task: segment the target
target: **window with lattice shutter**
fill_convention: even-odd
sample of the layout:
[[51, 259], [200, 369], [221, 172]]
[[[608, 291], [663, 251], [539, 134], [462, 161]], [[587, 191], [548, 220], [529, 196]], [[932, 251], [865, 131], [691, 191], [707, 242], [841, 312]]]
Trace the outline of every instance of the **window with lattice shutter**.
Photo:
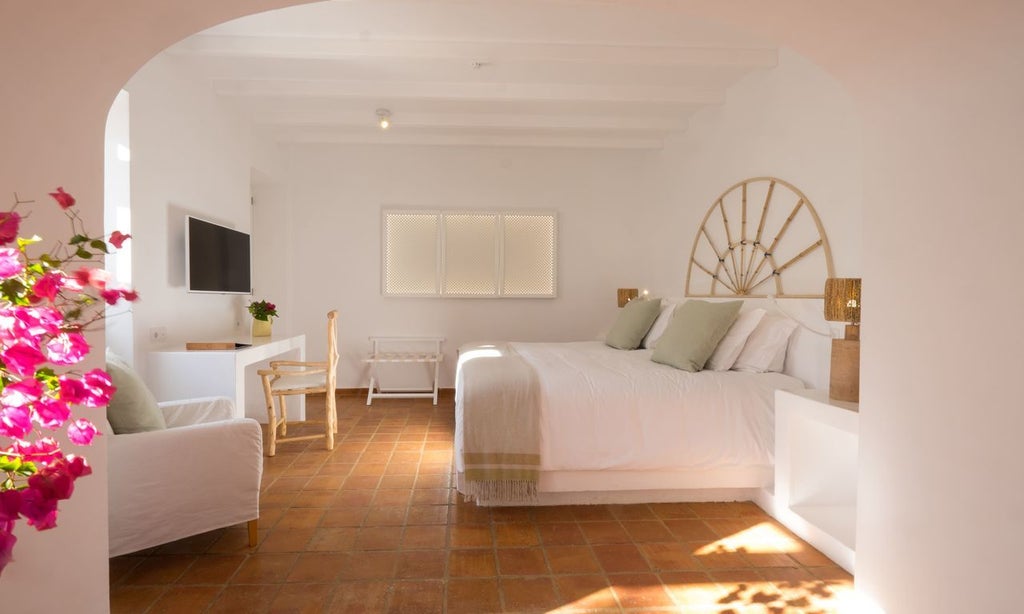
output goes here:
[[503, 221], [503, 287], [502, 294], [506, 296], [553, 296], [555, 292], [555, 258], [556, 232], [554, 215], [546, 214], [505, 214]]
[[552, 297], [556, 296], [557, 218], [554, 213], [485, 211], [430, 211], [384, 210], [383, 215], [383, 294], [393, 296], [513, 297]]
[[383, 285], [385, 294], [394, 295], [438, 295], [438, 244], [440, 233], [440, 214], [434, 213], [386, 212], [384, 216], [384, 245], [383, 262], [384, 278]]

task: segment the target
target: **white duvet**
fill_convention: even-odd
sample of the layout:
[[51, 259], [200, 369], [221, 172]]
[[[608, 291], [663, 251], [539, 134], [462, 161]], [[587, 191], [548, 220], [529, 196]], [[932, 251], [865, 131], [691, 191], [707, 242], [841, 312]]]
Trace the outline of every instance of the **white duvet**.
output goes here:
[[[773, 463], [774, 431], [773, 397], [775, 389], [803, 389], [801, 380], [779, 373], [710, 372], [690, 373], [650, 361], [651, 350], [621, 351], [597, 342], [572, 342], [568, 343], [514, 343], [510, 345], [536, 370], [541, 389], [541, 471], [578, 470], [667, 470], [687, 468], [713, 468], [750, 465], [769, 465]], [[461, 454], [456, 455], [457, 468], [462, 471]]]

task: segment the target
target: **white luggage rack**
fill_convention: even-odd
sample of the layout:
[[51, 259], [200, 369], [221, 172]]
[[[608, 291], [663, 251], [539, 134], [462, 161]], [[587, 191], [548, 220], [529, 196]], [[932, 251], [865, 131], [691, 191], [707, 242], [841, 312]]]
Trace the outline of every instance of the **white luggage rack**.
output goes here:
[[[371, 352], [363, 361], [369, 364], [369, 386], [366, 404], [371, 405], [374, 398], [433, 398], [433, 404], [437, 406], [438, 392], [439, 366], [443, 359], [442, 347], [444, 337], [400, 337], [373, 336], [369, 337], [372, 346]], [[420, 363], [428, 366], [433, 365], [431, 389], [385, 388], [381, 387], [377, 368], [379, 364]]]

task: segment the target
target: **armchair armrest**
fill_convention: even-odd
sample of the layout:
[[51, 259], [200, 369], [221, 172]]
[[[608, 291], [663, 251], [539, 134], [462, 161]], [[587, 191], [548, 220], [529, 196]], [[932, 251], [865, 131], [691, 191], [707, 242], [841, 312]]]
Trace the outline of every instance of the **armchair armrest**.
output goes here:
[[166, 425], [170, 428], [181, 427], [197, 424], [228, 420], [235, 418], [233, 400], [226, 397], [204, 397], [198, 398], [157, 403], [163, 413]]
[[111, 436], [108, 440], [110, 557], [257, 518], [259, 514], [259, 491], [262, 472], [262, 432], [258, 423], [250, 419], [236, 419], [141, 433]]

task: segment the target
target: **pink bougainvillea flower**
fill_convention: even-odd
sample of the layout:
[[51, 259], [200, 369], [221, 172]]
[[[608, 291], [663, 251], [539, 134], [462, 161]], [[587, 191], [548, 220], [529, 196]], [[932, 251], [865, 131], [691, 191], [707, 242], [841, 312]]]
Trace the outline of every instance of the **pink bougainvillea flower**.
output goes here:
[[28, 479], [28, 487], [22, 490], [22, 499], [20, 512], [27, 520], [29, 524], [40, 530], [50, 529], [56, 526], [57, 508], [58, 501], [69, 499], [74, 490], [74, 482], [77, 477], [91, 473], [91, 469], [78, 458], [76, 463], [69, 459], [60, 458], [44, 467]]
[[[40, 531], [50, 529], [56, 526], [58, 498], [48, 495], [54, 490], [49, 483], [42, 481], [48, 478], [36, 479], [41, 477], [42, 473], [37, 473], [29, 478], [30, 487], [22, 490], [22, 500], [21, 513], [26, 519], [28, 524]], [[58, 476], [49, 476], [49, 482], [58, 481], [70, 483], [70, 478]], [[34, 481], [42, 487], [35, 487], [31, 484]], [[73, 492], [73, 485], [70, 491]], [[62, 491], [67, 490], [61, 487]]]
[[[12, 533], [14, 522], [12, 521], [5, 526], [0, 526], [0, 572], [13, 560], [12, 552], [17, 539]], [[8, 492], [16, 492], [14, 491], [5, 491]]]
[[36, 279], [32, 287], [32, 291], [35, 296], [40, 299], [44, 299], [52, 302], [56, 297], [65, 284], [65, 278], [63, 274], [52, 272], [48, 272]]
[[24, 459], [40, 465], [48, 465], [64, 457], [60, 450], [59, 444], [51, 437], [47, 437], [31, 442], [16, 442], [12, 447], [12, 451], [16, 453], [21, 454]]
[[103, 299], [108, 305], [115, 305], [121, 297], [120, 290], [108, 288], [101, 291], [100, 295]]
[[21, 505], [20, 491], [12, 489], [13, 490], [0, 491], [0, 527], [18, 518]]
[[58, 333], [64, 321], [61, 313], [57, 310], [51, 307], [41, 306], [43, 307], [30, 307], [18, 308], [15, 316], [26, 329], [26, 333], [35, 337], [46, 334], [51, 335]]
[[57, 334], [63, 322], [63, 318], [58, 310], [48, 307], [29, 307], [18, 306], [14, 307], [0, 307], [0, 340], [4, 347], [20, 342], [36, 347], [40, 345], [44, 336]]
[[109, 375], [101, 369], [94, 369], [82, 375], [81, 379], [84, 386], [84, 393], [82, 396], [81, 404], [87, 407], [102, 407], [108, 405], [111, 398], [116, 390]]
[[78, 333], [62, 333], [51, 339], [46, 345], [47, 355], [49, 361], [57, 365], [69, 365], [76, 364], [85, 358], [89, 351], [90, 347], [84, 336]]
[[35, 347], [23, 341], [18, 341], [0, 351], [0, 360], [2, 360], [8, 370], [20, 376], [34, 376], [37, 365], [46, 361], [46, 357]]
[[80, 379], [70, 375], [63, 375], [58, 378], [60, 391], [59, 399], [67, 404], [82, 405], [87, 394], [85, 384]]
[[68, 474], [75, 478], [91, 475], [92, 471], [85, 458], [72, 454], [71, 454], [66, 457], [67, 467], [66, 469]]
[[79, 419], [68, 425], [68, 435], [71, 442], [78, 445], [90, 445], [93, 439], [97, 434], [97, 429], [92, 423], [84, 419]]
[[0, 395], [0, 402], [5, 407], [25, 407], [37, 402], [44, 393], [41, 383], [34, 379], [27, 378], [21, 381], [14, 382], [5, 386]]
[[16, 240], [20, 226], [21, 216], [17, 213], [13, 211], [7, 212], [0, 212], [0, 245], [5, 245]]
[[6, 406], [0, 408], [0, 435], [16, 439], [22, 439], [32, 428], [29, 409], [25, 406]]
[[138, 300], [139, 296], [136, 290], [132, 289], [123, 289], [120, 291], [122, 297], [129, 302], [133, 302]]
[[68, 209], [73, 206], [76, 202], [75, 198], [70, 194], [64, 191], [63, 187], [58, 187], [55, 192], [48, 193], [60, 206], [64, 210]]
[[24, 271], [24, 264], [22, 261], [18, 250], [14, 248], [5, 247], [0, 249], [0, 279], [6, 279], [18, 276]]
[[92, 287], [101, 290], [105, 289], [110, 278], [110, 274], [103, 269], [87, 267], [81, 267], [73, 273], [74, 279], [83, 287]]
[[120, 249], [122, 248], [124, 242], [132, 236], [131, 234], [124, 234], [119, 231], [115, 230], [111, 234], [108, 240], [115, 248]]
[[42, 395], [32, 406], [32, 418], [43, 427], [48, 429], [55, 430], [59, 428], [71, 418], [71, 411], [68, 403], [62, 400], [54, 399], [47, 395]]

